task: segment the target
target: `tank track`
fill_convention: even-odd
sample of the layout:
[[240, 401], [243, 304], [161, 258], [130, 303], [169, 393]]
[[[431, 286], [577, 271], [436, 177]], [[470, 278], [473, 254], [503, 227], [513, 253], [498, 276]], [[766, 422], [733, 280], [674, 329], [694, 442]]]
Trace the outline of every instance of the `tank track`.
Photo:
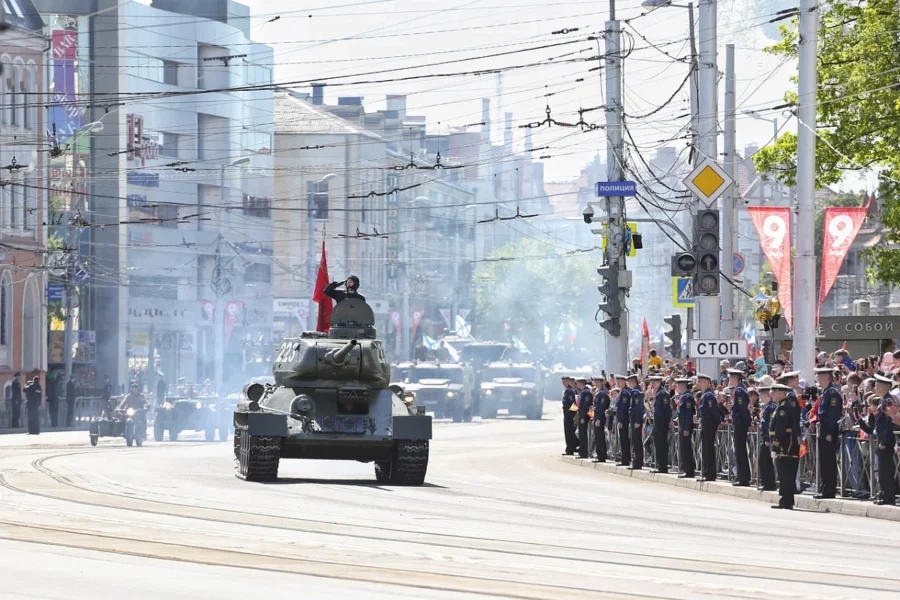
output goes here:
[[249, 436], [246, 426], [236, 426], [234, 439], [235, 459], [235, 477], [248, 481], [256, 481], [263, 482], [276, 480], [277, 476], [280, 458], [280, 437]]
[[[410, 486], [423, 484], [426, 476], [429, 454], [429, 440], [401, 440], [396, 443], [393, 460], [387, 464], [380, 463], [376, 465], [376, 476], [378, 480], [393, 485], [399, 485]], [[389, 469], [389, 473], [384, 472]]]

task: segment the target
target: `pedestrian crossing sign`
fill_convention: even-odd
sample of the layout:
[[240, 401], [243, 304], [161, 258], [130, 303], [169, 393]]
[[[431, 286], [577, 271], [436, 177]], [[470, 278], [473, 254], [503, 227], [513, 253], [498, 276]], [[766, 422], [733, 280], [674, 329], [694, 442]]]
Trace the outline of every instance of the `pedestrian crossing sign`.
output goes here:
[[689, 277], [672, 277], [672, 284], [673, 306], [676, 308], [693, 308], [695, 304], [693, 286], [693, 278]]

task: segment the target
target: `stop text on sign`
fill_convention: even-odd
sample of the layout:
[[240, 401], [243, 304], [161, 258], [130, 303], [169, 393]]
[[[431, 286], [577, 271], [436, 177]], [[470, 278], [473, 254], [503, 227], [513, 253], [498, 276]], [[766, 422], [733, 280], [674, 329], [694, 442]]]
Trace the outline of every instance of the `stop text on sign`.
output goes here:
[[690, 340], [689, 351], [690, 358], [715, 358], [719, 359], [734, 358], [747, 358], [747, 342], [744, 340], [695, 340]]

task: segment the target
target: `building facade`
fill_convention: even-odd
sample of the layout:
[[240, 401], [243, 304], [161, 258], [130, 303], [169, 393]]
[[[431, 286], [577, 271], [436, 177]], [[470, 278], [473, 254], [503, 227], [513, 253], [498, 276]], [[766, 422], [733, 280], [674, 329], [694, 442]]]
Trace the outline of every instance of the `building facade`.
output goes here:
[[45, 72], [47, 39], [44, 35], [43, 24], [29, 0], [4, 3], [3, 27], [0, 31], [0, 164], [0, 381], [7, 397], [14, 372], [22, 371], [23, 379], [37, 375], [43, 379], [47, 369], [46, 336], [47, 317], [44, 302], [46, 283], [44, 252], [46, 240], [46, 208], [47, 166], [44, 152], [36, 152], [45, 129], [44, 110], [40, 109], [46, 90]]

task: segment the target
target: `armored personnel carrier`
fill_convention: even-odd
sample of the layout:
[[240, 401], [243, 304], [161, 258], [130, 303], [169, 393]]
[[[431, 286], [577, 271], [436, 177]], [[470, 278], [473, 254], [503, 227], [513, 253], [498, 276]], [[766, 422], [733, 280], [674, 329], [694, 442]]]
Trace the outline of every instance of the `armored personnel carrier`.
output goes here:
[[273, 364], [275, 385], [252, 383], [245, 385], [244, 396], [234, 413], [235, 438], [234, 445], [236, 476], [245, 480], [270, 481], [276, 478], [281, 458], [347, 460], [374, 463], [376, 479], [380, 482], [399, 485], [422, 485], [426, 474], [433, 420], [421, 406], [412, 406], [412, 399], [398, 396], [390, 384], [391, 373], [382, 342], [376, 339], [373, 310], [363, 301], [348, 298], [336, 306], [331, 317], [332, 325], [328, 333], [306, 332], [299, 337], [284, 339]]
[[436, 418], [452, 418], [454, 422], [471, 421], [472, 417], [473, 399], [474, 371], [469, 364], [445, 363], [434, 361], [416, 362], [410, 369], [407, 384], [402, 386], [405, 391], [415, 393], [415, 403], [425, 406], [426, 410], [434, 412]]
[[536, 365], [529, 363], [515, 363], [510, 361], [488, 363], [483, 370], [481, 388], [481, 416], [485, 419], [496, 418], [498, 409], [506, 409], [509, 415], [522, 415], [535, 420], [542, 418], [544, 396], [543, 372]]

